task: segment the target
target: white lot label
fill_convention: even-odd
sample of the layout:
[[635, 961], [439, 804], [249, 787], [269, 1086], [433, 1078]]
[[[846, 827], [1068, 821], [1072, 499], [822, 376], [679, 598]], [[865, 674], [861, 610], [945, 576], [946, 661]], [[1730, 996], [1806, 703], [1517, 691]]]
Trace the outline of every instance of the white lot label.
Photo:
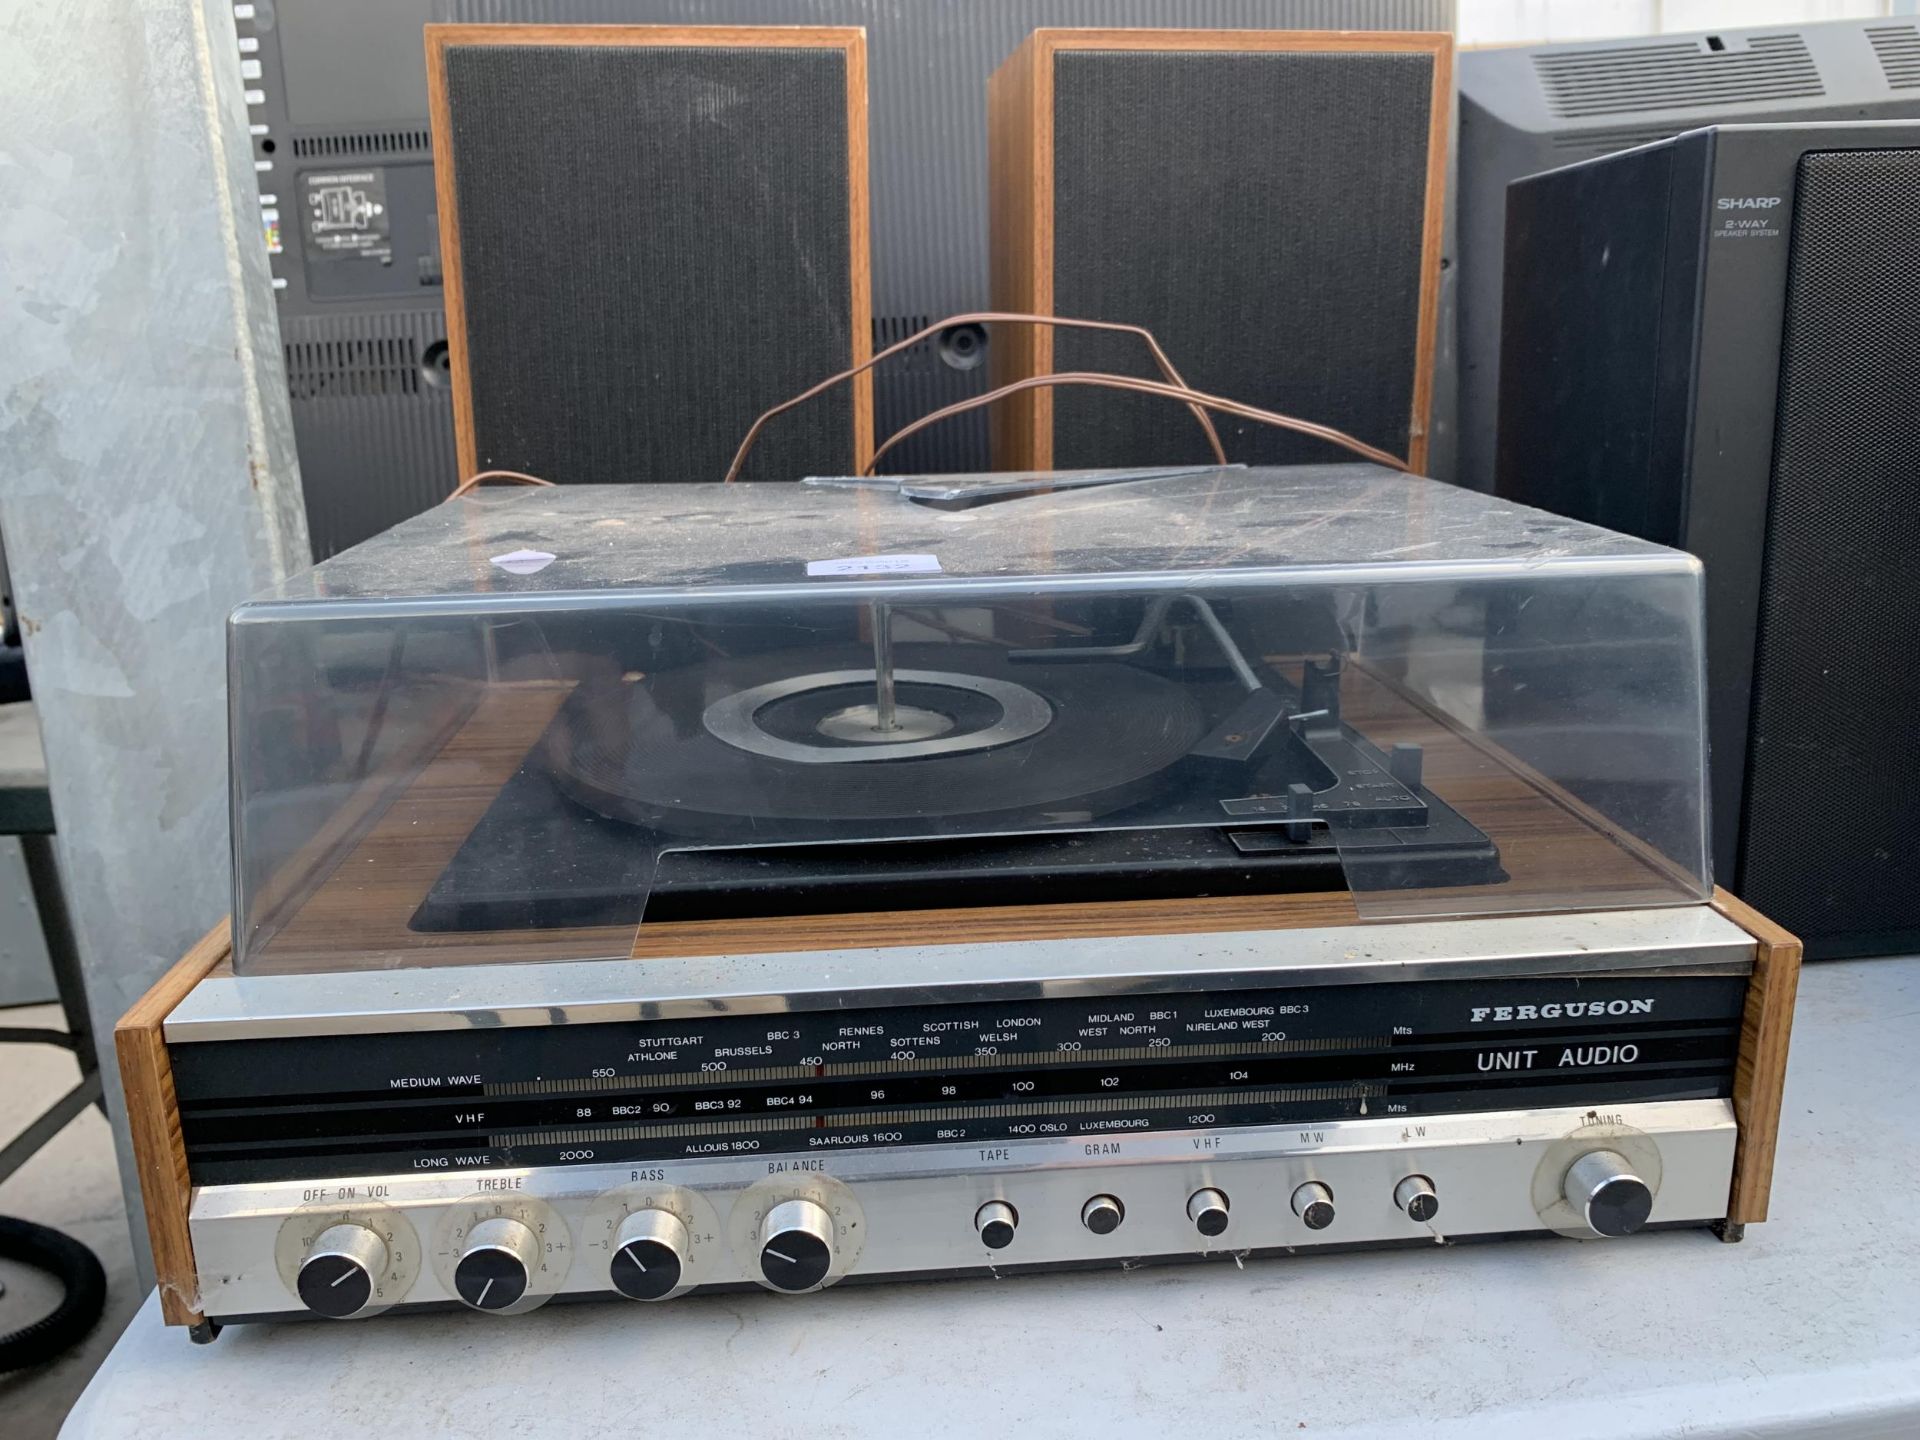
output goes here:
[[522, 549], [490, 558], [492, 564], [510, 573], [523, 576], [537, 573], [552, 563], [557, 557], [551, 553], [527, 549]]

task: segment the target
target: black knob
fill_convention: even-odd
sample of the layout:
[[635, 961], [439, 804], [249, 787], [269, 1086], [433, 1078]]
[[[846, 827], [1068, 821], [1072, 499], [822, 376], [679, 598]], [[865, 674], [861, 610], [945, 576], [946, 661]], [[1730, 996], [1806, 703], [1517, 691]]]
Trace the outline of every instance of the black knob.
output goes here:
[[636, 1300], [659, 1300], [671, 1296], [681, 1284], [690, 1240], [685, 1226], [678, 1216], [666, 1210], [644, 1209], [628, 1215], [617, 1232], [609, 1269], [610, 1284], [621, 1294]]
[[372, 1304], [376, 1274], [387, 1269], [387, 1247], [372, 1230], [357, 1224], [345, 1223], [330, 1227], [315, 1239], [311, 1252], [301, 1265], [296, 1280], [296, 1294], [308, 1309], [325, 1317], [346, 1319], [360, 1314]]
[[346, 1256], [327, 1256], [315, 1259], [301, 1268], [298, 1280], [298, 1295], [305, 1306], [316, 1313], [334, 1318], [348, 1318], [365, 1309], [372, 1297], [372, 1278], [362, 1266]]
[[454, 1271], [455, 1290], [461, 1300], [478, 1310], [496, 1312], [510, 1308], [525, 1296], [539, 1251], [539, 1242], [527, 1226], [515, 1219], [496, 1217], [474, 1227]]
[[796, 1293], [811, 1290], [824, 1283], [834, 1259], [832, 1219], [820, 1205], [808, 1200], [790, 1200], [777, 1205], [767, 1216], [760, 1258], [761, 1271], [768, 1284], [781, 1291]]
[[671, 1293], [680, 1284], [681, 1268], [680, 1258], [672, 1248], [656, 1240], [638, 1240], [618, 1249], [610, 1265], [612, 1285], [623, 1295], [637, 1300], [657, 1300]]

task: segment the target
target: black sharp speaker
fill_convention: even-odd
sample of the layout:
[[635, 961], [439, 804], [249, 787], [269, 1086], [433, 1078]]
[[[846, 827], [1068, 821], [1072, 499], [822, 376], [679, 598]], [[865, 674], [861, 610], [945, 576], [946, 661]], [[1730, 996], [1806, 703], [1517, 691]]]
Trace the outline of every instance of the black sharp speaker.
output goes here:
[[[1450, 98], [1451, 38], [1443, 34], [1240, 31], [1039, 30], [997, 71], [989, 91], [993, 282], [997, 308], [1143, 325], [1158, 338], [1186, 380], [1200, 389], [1337, 427], [1424, 468], [1426, 462]], [[1037, 390], [1003, 401], [994, 427], [996, 463], [1009, 469], [1202, 462], [1211, 454], [1191, 415], [1175, 403], [1106, 391]], [[995, 341], [994, 378], [1005, 382], [1054, 371], [1103, 370], [1159, 378], [1141, 342], [1129, 336], [1044, 329]], [[1219, 416], [1229, 458], [1263, 465], [1332, 458], [1326, 442]]]
[[1516, 179], [1713, 124], [1920, 118], [1920, 28], [1913, 20], [1884, 17], [1805, 24], [1777, 24], [1685, 34], [1669, 33], [1597, 41], [1462, 50], [1459, 59], [1457, 310], [1451, 325], [1443, 301], [1442, 342], [1454, 331], [1458, 386], [1458, 482], [1484, 491], [1493, 488], [1499, 363], [1504, 207], [1507, 186]]
[[[717, 481], [756, 415], [871, 354], [867, 214], [865, 37], [858, 29], [616, 26], [428, 26], [428, 75], [453, 376], [455, 431], [463, 473], [504, 467], [565, 483]], [[871, 453], [871, 387], [865, 377], [770, 425], [742, 478], [783, 480], [856, 471]]]
[[[1913, 655], [1920, 591], [1920, 123], [1886, 122], [1717, 127], [1519, 181], [1508, 192], [1497, 474], [1500, 494], [1688, 549], [1706, 564], [1715, 868], [1719, 879], [1826, 955], [1913, 949], [1920, 941], [1920, 834], [1911, 810], [1920, 788], [1920, 668]], [[1493, 677], [1488, 704], [1524, 704], [1525, 677]]]

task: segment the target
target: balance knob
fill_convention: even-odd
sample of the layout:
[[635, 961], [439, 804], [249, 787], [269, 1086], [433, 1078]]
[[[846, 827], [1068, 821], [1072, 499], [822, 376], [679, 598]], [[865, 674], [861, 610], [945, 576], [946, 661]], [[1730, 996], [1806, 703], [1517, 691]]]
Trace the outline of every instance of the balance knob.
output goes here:
[[1394, 1189], [1393, 1200], [1414, 1222], [1427, 1223], [1438, 1214], [1439, 1202], [1433, 1183], [1424, 1175], [1412, 1175], [1401, 1180]]
[[1291, 1196], [1291, 1208], [1310, 1230], [1326, 1229], [1335, 1217], [1334, 1198], [1331, 1189], [1321, 1182], [1311, 1181], [1299, 1185]]
[[832, 1218], [822, 1206], [810, 1200], [799, 1199], [782, 1202], [772, 1208], [762, 1225], [761, 1271], [767, 1283], [780, 1292], [799, 1293], [816, 1289], [825, 1282], [834, 1258], [834, 1230]]
[[1191, 1195], [1186, 1207], [1188, 1218], [1202, 1236], [1213, 1238], [1223, 1233], [1228, 1228], [1230, 1204], [1227, 1196], [1218, 1189], [1204, 1188]]
[[298, 1297], [309, 1310], [328, 1317], [344, 1319], [359, 1315], [371, 1308], [376, 1280], [387, 1272], [389, 1261], [387, 1246], [373, 1230], [358, 1224], [340, 1223], [320, 1233], [298, 1271], [296, 1286]]
[[683, 1221], [669, 1211], [645, 1209], [629, 1214], [616, 1233], [609, 1277], [615, 1290], [631, 1299], [647, 1301], [669, 1298], [680, 1287], [691, 1241]]
[[995, 1200], [982, 1205], [976, 1213], [974, 1223], [980, 1239], [989, 1249], [1004, 1249], [1012, 1243], [1018, 1227], [1018, 1215], [1012, 1206], [1003, 1201]]
[[477, 1310], [496, 1312], [508, 1309], [524, 1296], [541, 1259], [540, 1242], [530, 1227], [515, 1218], [497, 1217], [484, 1220], [470, 1231], [454, 1272], [455, 1290], [461, 1300]]
[[1601, 1149], [1582, 1156], [1570, 1168], [1563, 1183], [1563, 1193], [1568, 1203], [1596, 1235], [1612, 1237], [1629, 1235], [1640, 1229], [1647, 1221], [1654, 1200], [1649, 1186], [1635, 1173], [1630, 1161], [1616, 1152]]

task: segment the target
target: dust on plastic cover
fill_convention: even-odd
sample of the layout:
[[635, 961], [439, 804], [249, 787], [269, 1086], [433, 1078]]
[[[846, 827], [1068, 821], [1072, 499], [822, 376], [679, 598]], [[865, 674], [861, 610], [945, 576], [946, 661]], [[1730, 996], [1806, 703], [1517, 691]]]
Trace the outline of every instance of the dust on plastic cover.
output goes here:
[[246, 973], [632, 957], [641, 935], [709, 921], [795, 923], [795, 936], [832, 934], [831, 917], [1017, 905], [1195, 903], [1320, 893], [1356, 921], [1693, 904], [1708, 895], [1701, 572], [1690, 556], [1493, 498], [1366, 464], [746, 485], [644, 485], [483, 491], [442, 506], [310, 570], [235, 612], [229, 630], [237, 968]]

